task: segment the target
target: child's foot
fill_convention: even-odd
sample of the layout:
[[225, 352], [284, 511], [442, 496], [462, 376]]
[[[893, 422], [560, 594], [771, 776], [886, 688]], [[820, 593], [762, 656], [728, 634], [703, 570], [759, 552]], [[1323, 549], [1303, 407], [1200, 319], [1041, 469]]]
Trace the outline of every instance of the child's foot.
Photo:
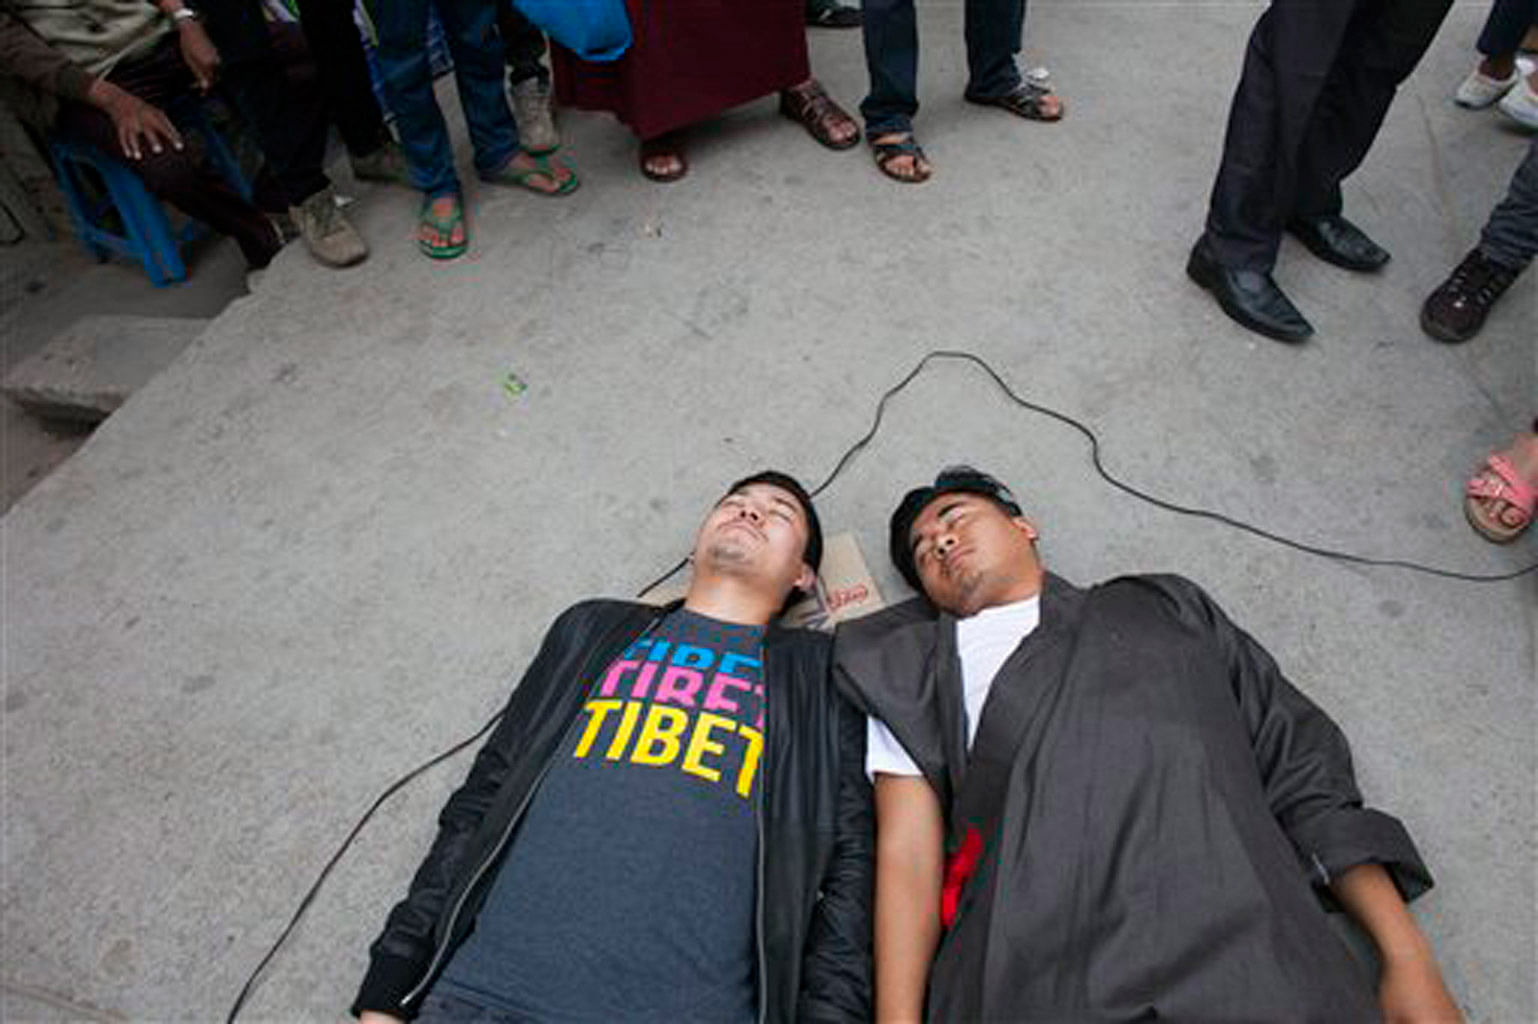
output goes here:
[[[1510, 543], [1531, 525], [1538, 497], [1538, 434], [1525, 432], [1518, 435], [1509, 448], [1489, 456], [1484, 467], [1467, 484], [1465, 502], [1465, 513], [1472, 527], [1484, 537], [1497, 543]], [[1538, 431], [1538, 421], [1533, 428]]]

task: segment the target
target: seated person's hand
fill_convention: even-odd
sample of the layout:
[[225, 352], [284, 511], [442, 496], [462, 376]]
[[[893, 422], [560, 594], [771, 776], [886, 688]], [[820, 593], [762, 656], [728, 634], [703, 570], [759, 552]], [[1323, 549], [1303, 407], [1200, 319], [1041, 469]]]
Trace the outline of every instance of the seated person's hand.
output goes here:
[[105, 112], [113, 120], [122, 154], [134, 160], [142, 159], [144, 148], [158, 155], [167, 146], [179, 150], [183, 148], [181, 136], [174, 125], [163, 111], [104, 79], [97, 78], [93, 83], [87, 95], [89, 102]]
[[201, 23], [195, 20], [184, 20], [178, 26], [181, 54], [199, 89], [205, 93], [211, 88], [217, 75], [220, 59], [218, 51]]

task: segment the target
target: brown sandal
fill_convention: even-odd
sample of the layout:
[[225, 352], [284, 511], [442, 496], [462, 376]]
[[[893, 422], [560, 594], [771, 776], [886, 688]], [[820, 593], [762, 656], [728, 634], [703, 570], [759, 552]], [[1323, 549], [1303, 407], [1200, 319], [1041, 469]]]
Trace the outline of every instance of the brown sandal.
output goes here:
[[[651, 180], [664, 183], [674, 182], [683, 178], [688, 173], [688, 164], [684, 151], [682, 140], [676, 133], [670, 133], [642, 141], [639, 148], [638, 163], [642, 174]], [[675, 157], [678, 162], [678, 170], [671, 172], [658, 172], [651, 168], [648, 161], [667, 156]]]
[[[806, 86], [782, 90], [780, 96], [779, 112], [784, 116], [801, 124], [820, 144], [835, 150], [844, 150], [856, 146], [860, 140], [859, 128], [852, 118], [830, 98], [818, 82], [811, 80]], [[846, 123], [851, 131], [848, 139], [840, 140], [833, 135], [832, 127], [841, 121]]]

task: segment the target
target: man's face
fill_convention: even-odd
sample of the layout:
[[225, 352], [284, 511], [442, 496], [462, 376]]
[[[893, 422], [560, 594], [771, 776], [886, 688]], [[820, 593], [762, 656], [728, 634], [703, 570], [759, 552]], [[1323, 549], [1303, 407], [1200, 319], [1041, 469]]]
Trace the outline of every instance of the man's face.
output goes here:
[[1028, 519], [1011, 516], [991, 499], [973, 493], [942, 494], [927, 505], [913, 523], [910, 533], [915, 568], [926, 595], [936, 606], [964, 618], [986, 608], [1023, 599], [1040, 588], [1041, 569], [1034, 544], [1038, 532]]
[[781, 599], [793, 588], [810, 589], [816, 575], [803, 560], [810, 529], [800, 504], [791, 493], [771, 484], [753, 483], [727, 495], [709, 512], [697, 536], [694, 553], [695, 569], [760, 580]]

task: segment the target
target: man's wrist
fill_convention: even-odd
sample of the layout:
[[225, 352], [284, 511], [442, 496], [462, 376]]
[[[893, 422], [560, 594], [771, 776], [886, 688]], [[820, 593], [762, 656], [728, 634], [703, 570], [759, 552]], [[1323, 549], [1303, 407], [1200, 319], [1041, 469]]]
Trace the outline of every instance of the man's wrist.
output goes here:
[[180, 28], [198, 21], [200, 17], [196, 9], [179, 0], [162, 0], [157, 5], [161, 11], [171, 22], [175, 27]]
[[103, 77], [94, 77], [84, 95], [86, 100], [99, 108], [104, 108], [120, 98], [121, 92], [115, 85]]
[[1397, 936], [1392, 940], [1378, 943], [1379, 956], [1386, 963], [1409, 965], [1436, 965], [1435, 956], [1429, 940], [1417, 930], [1413, 935]]

